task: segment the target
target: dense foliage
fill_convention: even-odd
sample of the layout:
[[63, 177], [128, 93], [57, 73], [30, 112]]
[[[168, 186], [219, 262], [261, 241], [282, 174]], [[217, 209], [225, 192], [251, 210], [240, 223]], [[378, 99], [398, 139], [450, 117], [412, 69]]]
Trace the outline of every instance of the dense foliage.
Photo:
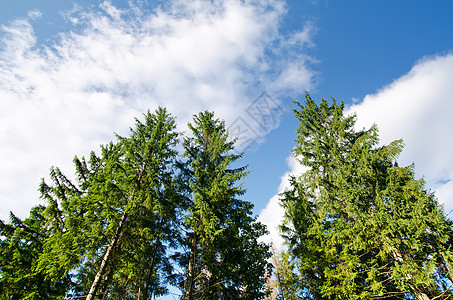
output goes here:
[[175, 120], [161, 107], [153, 113], [147, 113], [143, 123], [138, 120], [128, 137], [117, 136], [117, 141], [101, 147], [101, 155], [91, 154], [90, 159], [74, 158], [76, 179], [73, 183], [57, 168], [52, 168], [50, 174], [51, 185], [43, 180], [39, 189], [46, 204], [34, 207], [24, 221], [12, 215], [10, 224], [0, 223], [0, 299], [52, 299], [75, 298], [98, 299], [149, 299], [169, 293], [168, 286], [179, 286], [186, 299], [216, 298], [260, 298], [264, 293], [263, 283], [267, 265], [268, 247], [256, 240], [265, 233], [264, 226], [251, 217], [252, 203], [237, 199], [245, 192], [237, 182], [246, 176], [245, 167], [230, 169], [229, 165], [241, 157], [232, 153], [234, 142], [227, 142], [228, 136], [224, 123], [214, 118], [212, 113], [206, 112], [194, 117], [194, 125], [189, 125], [195, 137], [185, 138], [186, 161], [182, 161], [176, 150], [179, 133], [175, 132]]
[[74, 158], [75, 180], [70, 180], [57, 168], [51, 168], [48, 183], [44, 179], [39, 187], [43, 204], [32, 207], [29, 217], [22, 220], [11, 213], [9, 224], [0, 220], [0, 299], [151, 299], [171, 293], [178, 287], [180, 299], [447, 299], [453, 296], [452, 249], [452, 226], [432, 192], [426, 190], [423, 180], [414, 179], [414, 166], [399, 167], [396, 160], [403, 147], [402, 141], [395, 141], [385, 146], [378, 146], [378, 127], [356, 131], [355, 116], [344, 116], [344, 103], [322, 101], [317, 105], [307, 93], [304, 105], [296, 101], [295, 114], [300, 123], [293, 153], [307, 171], [301, 175], [292, 177], [288, 189], [280, 196], [286, 215], [281, 227], [287, 248], [270, 250], [270, 246], [260, 241], [267, 229], [252, 216], [253, 203], [241, 199], [245, 192], [242, 182], [248, 173], [246, 166], [240, 166], [241, 155], [235, 153], [224, 122], [207, 111], [195, 115], [184, 136], [176, 131], [175, 119], [163, 108], [144, 114], [144, 122], [137, 120], [128, 137], [117, 136], [116, 141], [102, 146], [100, 154], [92, 152], [89, 158]]
[[282, 196], [282, 202], [286, 212], [283, 230], [287, 240], [291, 257], [296, 265], [294, 273], [298, 275], [299, 296], [308, 299], [430, 299], [446, 299], [452, 295], [451, 286], [452, 282], [451, 222], [447, 219], [433, 194], [425, 189], [423, 180], [414, 179], [413, 166], [399, 167], [395, 160], [403, 146], [402, 141], [395, 141], [386, 146], [378, 147], [378, 135], [376, 126], [360, 131], [354, 130], [355, 116], [343, 116], [344, 103], [337, 104], [335, 100], [330, 104], [324, 99], [318, 106], [307, 93], [305, 104], [297, 103], [295, 114], [300, 122], [294, 154], [308, 170], [302, 175], [291, 179], [291, 187]]
[[184, 145], [186, 161], [183, 169], [187, 184], [187, 190], [189, 195], [187, 213], [185, 217], [185, 223], [187, 235], [184, 242], [188, 250], [182, 261], [182, 267], [187, 269], [184, 284], [184, 299], [258, 299], [264, 297], [263, 288], [267, 266], [266, 260], [269, 256], [268, 246], [256, 240], [265, 233], [265, 228], [251, 217], [253, 207], [251, 203], [237, 198], [245, 193], [241, 185], [234, 184], [248, 175], [244, 167], [232, 168], [228, 167], [241, 157], [232, 152], [234, 142], [228, 142], [228, 136], [224, 122], [214, 118], [213, 113], [205, 112], [194, 117], [194, 123], [189, 125], [194, 137], [185, 138]]

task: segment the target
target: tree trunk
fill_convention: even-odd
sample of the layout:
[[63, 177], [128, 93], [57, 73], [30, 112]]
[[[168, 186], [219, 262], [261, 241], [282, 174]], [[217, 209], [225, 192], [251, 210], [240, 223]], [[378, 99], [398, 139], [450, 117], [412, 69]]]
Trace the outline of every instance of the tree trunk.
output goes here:
[[145, 299], [149, 299], [149, 289], [151, 282], [151, 280], [153, 273], [156, 257], [157, 252], [160, 241], [158, 240], [155, 245], [151, 261], [147, 278], [146, 283], [145, 289], [143, 293]]
[[277, 295], [281, 295], [279, 296], [283, 299], [285, 299], [285, 293], [283, 285], [281, 276], [282, 276], [280, 268], [280, 263], [279, 258], [275, 250], [273, 243], [271, 243], [271, 248], [273, 263], [275, 270], [276, 281], [277, 291]]
[[438, 255], [441, 267], [443, 271], [450, 280], [453, 281], [452, 270], [452, 269], [449, 263], [444, 254], [445, 253], [440, 252]]
[[[392, 255], [397, 262], [401, 264], [405, 264], [406, 263], [404, 259], [399, 250], [395, 247], [389, 245], [389, 249], [392, 254]], [[429, 300], [430, 298], [424, 293], [415, 287], [414, 288], [414, 294], [416, 299], [419, 300]], [[405, 276], [408, 281], [412, 280], [412, 278], [413, 278], [411, 274], [406, 274]], [[390, 240], [387, 236], [387, 240], [390, 241]]]
[[197, 251], [198, 241], [196, 233], [194, 232], [193, 234], [191, 246], [191, 251], [189, 257], [188, 274], [185, 286], [184, 300], [190, 300], [194, 299], [194, 285], [195, 279], [196, 261]]
[[417, 290], [416, 292], [415, 290], [415, 296], [417, 300], [430, 300], [430, 299], [426, 294], [422, 292]]
[[101, 281], [101, 278], [105, 271], [108, 264], [112, 257], [113, 250], [118, 242], [122, 232], [125, 222], [127, 221], [128, 213], [124, 212], [122, 217], [117, 227], [114, 235], [102, 259], [101, 264], [93, 282], [89, 292], [87, 296], [86, 300], [90, 300], [95, 299], [96, 293]]
[[[113, 274], [113, 270], [114, 271], [112, 266], [115, 264], [114, 260], [112, 260], [108, 266], [107, 264], [107, 268], [109, 268], [106, 275], [104, 277], [103, 282], [104, 283], [100, 284], [100, 289], [98, 294], [100, 299], [102, 300], [103, 299], [106, 297], [105, 294], [108, 286], [108, 282], [109, 282]], [[110, 269], [109, 267], [110, 264]]]
[[[125, 210], [119, 223], [115, 231], [115, 233], [110, 243], [105, 252], [98, 271], [93, 282], [89, 292], [85, 300], [91, 300], [95, 299], [97, 291], [99, 287], [101, 282], [101, 278], [105, 271], [108, 264], [112, 258], [112, 256], [114, 249], [118, 243], [122, 234], [123, 229], [127, 221], [128, 214]], [[146, 162], [142, 167], [139, 174], [138, 179], [138, 183], [139, 185], [146, 165]], [[133, 199], [135, 192], [135, 186], [131, 195], [130, 195], [125, 207], [127, 207], [127, 204]]]

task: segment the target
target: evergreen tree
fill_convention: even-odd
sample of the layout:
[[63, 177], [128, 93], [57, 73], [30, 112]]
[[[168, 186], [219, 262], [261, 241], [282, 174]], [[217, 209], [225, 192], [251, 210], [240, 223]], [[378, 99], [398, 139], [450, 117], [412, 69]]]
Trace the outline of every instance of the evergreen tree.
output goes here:
[[[252, 217], [253, 204], [237, 198], [246, 192], [239, 183], [247, 174], [245, 167], [231, 168], [241, 156], [232, 153], [234, 142], [229, 142], [224, 123], [214, 118], [212, 113], [205, 112], [194, 117], [194, 124], [188, 124], [194, 136], [184, 141], [186, 161], [175, 168], [177, 135], [174, 119], [161, 107], [153, 114], [148, 112], [143, 123], [138, 121], [128, 137], [117, 136], [117, 141], [102, 146], [99, 156], [92, 152], [89, 159], [75, 157], [75, 180], [70, 180], [57, 168], [51, 168], [49, 183], [43, 179], [38, 189], [45, 204], [33, 207], [29, 218], [22, 221], [11, 214], [11, 224], [0, 223], [0, 297], [7, 299], [61, 299], [70, 297], [92, 299], [150, 299], [167, 293], [168, 285], [180, 285], [186, 299], [260, 299], [265, 295], [264, 282], [268, 269], [269, 247], [257, 241], [265, 232], [265, 227]], [[176, 273], [172, 259], [176, 259], [184, 271]], [[188, 250], [181, 254], [170, 255], [181, 250]]]
[[48, 234], [44, 227], [45, 219], [43, 215], [44, 206], [36, 206], [30, 212], [30, 216], [22, 221], [13, 214], [10, 215], [10, 224], [6, 224], [0, 220], [0, 233], [2, 237], [0, 240], [0, 299], [48, 299], [63, 298], [66, 289], [70, 288], [72, 283], [68, 274], [55, 281], [47, 279], [44, 273], [36, 271], [37, 261], [43, 250], [43, 242]]
[[170, 117], [165, 110], [160, 108], [156, 111], [155, 115], [148, 114], [144, 124], [137, 121], [136, 128], [128, 139], [121, 138], [126, 150], [124, 165], [126, 169], [137, 170], [141, 167], [142, 171], [140, 186], [136, 188], [133, 203], [129, 203], [129, 219], [127, 228], [124, 232], [120, 249], [122, 260], [116, 264], [117, 272], [112, 283], [118, 283], [118, 287], [113, 290], [112, 297], [126, 299], [129, 294], [131, 299], [142, 298], [147, 299], [167, 293], [166, 287], [172, 275], [172, 267], [167, 250], [178, 246], [177, 242], [179, 234], [181, 204], [177, 186], [174, 177], [174, 162], [177, 153], [174, 149], [177, 142], [177, 136], [174, 119]]
[[177, 135], [174, 131], [176, 126], [174, 120], [163, 108], [158, 108], [154, 114], [148, 113], [145, 117], [145, 123], [136, 120], [136, 128], [131, 130], [131, 134], [129, 138], [118, 137], [119, 150], [111, 155], [103, 155], [106, 159], [101, 178], [94, 182], [93, 193], [96, 197], [100, 196], [104, 200], [115, 198], [118, 202], [111, 208], [106, 209], [112, 213], [111, 221], [106, 227], [114, 229], [110, 235], [108, 244], [89, 292], [87, 299], [93, 299], [98, 291], [105, 297], [129, 299], [142, 296], [147, 297], [166, 293], [166, 289], [161, 284], [163, 279], [160, 274], [164, 275], [171, 271], [170, 265], [166, 255], [166, 247], [172, 243], [174, 234], [174, 226], [177, 216], [178, 198], [173, 186], [173, 172], [172, 163], [176, 156], [174, 148], [177, 142]]
[[271, 291], [270, 295], [265, 298], [268, 300], [291, 300], [300, 299], [302, 292], [298, 283], [298, 278], [296, 272], [296, 265], [291, 259], [289, 251], [283, 250], [278, 251], [272, 245], [272, 257], [271, 259], [274, 270], [272, 276], [268, 275], [267, 282], [267, 286], [270, 292]]
[[378, 135], [376, 125], [367, 130], [354, 131], [355, 116], [343, 116], [344, 104], [333, 101], [331, 105], [324, 99], [318, 106], [307, 93], [305, 104], [296, 102], [298, 108], [293, 111], [300, 122], [297, 132], [296, 146], [293, 153], [308, 170], [301, 176], [291, 178], [291, 188], [282, 194], [282, 202], [285, 209], [285, 222], [282, 228], [288, 243], [291, 256], [297, 262], [298, 276], [306, 299], [432, 299], [444, 299], [451, 297], [452, 273], [451, 265], [452, 255], [450, 245], [451, 223], [445, 216], [433, 193], [426, 191], [423, 180], [414, 179], [413, 166], [399, 167], [395, 160], [402, 150], [403, 141], [395, 141], [386, 146], [377, 147]]
[[239, 183], [247, 174], [246, 167], [230, 168], [241, 156], [232, 153], [234, 142], [228, 140], [228, 134], [224, 122], [214, 118], [213, 112], [204, 112], [194, 116], [194, 123], [188, 125], [194, 137], [186, 138], [184, 142], [185, 156], [187, 160], [182, 168], [182, 174], [186, 177], [187, 187], [187, 211], [185, 219], [187, 230], [185, 244], [188, 250], [180, 262], [185, 270], [184, 280], [182, 288], [184, 292], [184, 299], [258, 299], [264, 296], [263, 288], [267, 266], [266, 260], [269, 256], [268, 246], [256, 240], [265, 233], [264, 226], [251, 217], [253, 205], [249, 202], [238, 199], [245, 191]]
[[[153, 114], [147, 112], [144, 123], [137, 121], [129, 137], [118, 137], [118, 141], [101, 147], [102, 152], [99, 157], [92, 153], [89, 160], [75, 158], [77, 183], [73, 184], [58, 168], [52, 168], [50, 174], [51, 185], [42, 180], [40, 187], [41, 197], [46, 201], [46, 205], [33, 208], [31, 217], [23, 222], [13, 216], [11, 225], [1, 224], [2, 238], [0, 247], [5, 258], [0, 265], [0, 282], [6, 286], [10, 285], [9, 278], [15, 278], [16, 285], [22, 292], [20, 298], [47, 299], [51, 296], [35, 298], [35, 290], [28, 287], [38, 279], [49, 285], [47, 293], [62, 298], [65, 294], [79, 297], [121, 299], [149, 298], [166, 293], [167, 281], [172, 278], [172, 267], [167, 249], [176, 246], [180, 214], [179, 196], [175, 185], [173, 164], [176, 157], [177, 136], [174, 119], [162, 107]], [[21, 269], [8, 267], [7, 257], [25, 253]], [[17, 294], [11, 287], [1, 293], [9, 297]], [[28, 280], [17, 281], [22, 275]]]

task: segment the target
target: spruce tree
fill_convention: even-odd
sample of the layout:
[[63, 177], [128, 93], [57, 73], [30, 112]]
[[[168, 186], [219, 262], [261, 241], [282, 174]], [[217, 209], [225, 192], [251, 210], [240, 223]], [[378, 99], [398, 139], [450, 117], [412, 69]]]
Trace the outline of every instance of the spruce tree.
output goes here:
[[[173, 172], [172, 163], [176, 156], [175, 146], [177, 142], [177, 137], [175, 121], [163, 108], [158, 108], [154, 114], [146, 113], [144, 124], [137, 120], [135, 129], [131, 129], [131, 134], [129, 138], [118, 137], [118, 151], [113, 151], [111, 155], [103, 155], [106, 159], [101, 178], [94, 183], [93, 194], [104, 200], [116, 198], [115, 206], [106, 208], [112, 215], [106, 227], [112, 229], [108, 244], [86, 299], [94, 299], [99, 290], [102, 297], [107, 294], [113, 298], [121, 298], [125, 299], [143, 294], [147, 298], [151, 296], [166, 293], [166, 289], [161, 285], [163, 278], [159, 274], [165, 275], [171, 269], [166, 254], [166, 246], [171, 244], [178, 204], [176, 194], [173, 190]], [[110, 148], [115, 149], [115, 145]]]
[[290, 253], [285, 250], [277, 250], [272, 245], [272, 255], [271, 260], [273, 267], [273, 273], [268, 275], [267, 281], [266, 285], [271, 293], [264, 299], [269, 300], [279, 299], [277, 300], [293, 300], [301, 298], [301, 292], [295, 268], [296, 268], [294, 261], [291, 260]]
[[378, 147], [378, 133], [376, 125], [367, 130], [355, 131], [355, 116], [343, 116], [344, 104], [334, 101], [330, 104], [324, 99], [318, 106], [307, 93], [305, 103], [295, 102], [298, 107], [294, 111], [300, 123], [297, 133], [296, 146], [293, 153], [308, 170], [302, 175], [291, 179], [291, 187], [281, 195], [282, 204], [285, 209], [285, 221], [282, 227], [292, 258], [296, 261], [302, 296], [308, 299], [418, 299], [445, 299], [452, 296], [451, 286], [452, 281], [451, 223], [446, 217], [432, 192], [426, 190], [423, 180], [414, 179], [414, 166], [399, 167], [395, 161], [404, 146], [401, 140], [395, 141], [385, 146]]
[[[153, 114], [148, 112], [143, 123], [138, 120], [129, 137], [117, 137], [117, 142], [102, 146], [99, 157], [93, 152], [88, 160], [75, 157], [76, 179], [73, 184], [58, 168], [51, 168], [49, 185], [44, 179], [39, 188], [41, 196], [47, 203], [34, 208], [30, 217], [24, 221], [12, 217], [12, 224], [0, 224], [2, 237], [0, 247], [5, 259], [0, 260], [0, 281], [3, 286], [12, 284], [8, 278], [15, 278], [16, 285], [21, 292], [19, 298], [41, 299], [53, 297], [37, 297], [43, 293], [57, 297], [70, 296], [111, 299], [148, 298], [164, 294], [173, 274], [168, 249], [177, 246], [180, 211], [179, 197], [174, 176], [175, 147], [178, 135], [175, 131], [175, 120], [162, 108], [158, 108]], [[8, 267], [7, 258], [28, 252], [21, 260], [21, 268]], [[6, 298], [17, 296], [12, 287], [2, 291]], [[46, 287], [46, 291], [36, 288], [35, 281]], [[22, 275], [25, 280], [17, 281]]]
[[207, 111], [194, 116], [193, 123], [188, 125], [193, 135], [185, 139], [184, 144], [186, 161], [182, 168], [182, 174], [186, 177], [187, 187], [187, 212], [185, 218], [187, 233], [184, 244], [188, 250], [182, 257], [181, 263], [185, 271], [182, 286], [184, 299], [258, 299], [263, 297], [264, 293], [263, 289], [267, 264], [266, 260], [269, 256], [268, 246], [256, 240], [265, 233], [264, 227], [251, 216], [253, 206], [250, 202], [238, 199], [246, 192], [239, 183], [247, 174], [246, 167], [231, 168], [241, 156], [233, 153], [234, 141], [228, 141], [228, 134], [224, 122], [214, 118], [213, 113]]
[[122, 243], [118, 250], [122, 259], [115, 264], [116, 271], [114, 279], [111, 283], [112, 288], [111, 298], [142, 298], [147, 299], [167, 293], [167, 285], [171, 283], [172, 267], [167, 249], [178, 247], [177, 242], [179, 235], [181, 203], [174, 175], [174, 164], [177, 154], [174, 148], [176, 146], [178, 134], [174, 131], [176, 125], [174, 120], [164, 109], [160, 108], [153, 114], [148, 113], [144, 123], [137, 121], [136, 127], [131, 133], [130, 137], [119, 139], [125, 146], [124, 168], [132, 170], [143, 170], [141, 175], [140, 182], [128, 208], [128, 223], [122, 237]]
[[65, 274], [56, 280], [51, 280], [47, 278], [45, 273], [36, 271], [38, 259], [43, 250], [43, 242], [49, 234], [45, 228], [44, 206], [37, 206], [31, 209], [29, 217], [23, 220], [20, 219], [11, 212], [9, 225], [0, 220], [0, 234], [2, 238], [0, 240], [0, 299], [48, 299], [63, 298], [66, 290], [71, 288], [72, 283], [69, 275]]
[[[180, 285], [186, 299], [259, 299], [265, 295], [264, 283], [270, 257], [268, 246], [258, 241], [266, 230], [252, 215], [253, 204], [239, 199], [245, 191], [239, 182], [247, 175], [246, 167], [231, 168], [241, 156], [232, 153], [234, 141], [230, 143], [224, 123], [206, 112], [194, 117], [194, 124], [188, 125], [194, 135], [184, 141], [186, 160], [175, 169], [177, 137], [174, 120], [164, 109], [160, 108], [153, 113], [146, 113], [144, 122], [137, 121], [128, 137], [117, 136], [117, 140], [101, 147], [99, 155], [92, 152], [88, 159], [75, 157], [75, 179], [71, 180], [58, 168], [51, 168], [49, 181], [42, 180], [39, 190], [45, 203], [32, 209], [29, 217], [23, 221], [12, 215], [10, 224], [0, 223], [0, 296], [9, 299], [51, 299], [55, 298], [118, 299], [150, 299], [167, 293], [169, 285]], [[175, 259], [180, 265], [182, 272], [175, 272]]]

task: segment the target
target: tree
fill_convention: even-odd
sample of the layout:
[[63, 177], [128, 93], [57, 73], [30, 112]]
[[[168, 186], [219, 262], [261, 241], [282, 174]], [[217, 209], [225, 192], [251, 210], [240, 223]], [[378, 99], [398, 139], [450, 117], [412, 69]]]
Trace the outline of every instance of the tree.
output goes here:
[[442, 299], [451, 296], [452, 273], [451, 264], [451, 223], [445, 216], [433, 193], [426, 191], [423, 180], [415, 180], [413, 166], [399, 167], [395, 160], [404, 147], [402, 141], [395, 141], [386, 146], [378, 147], [378, 134], [376, 125], [367, 130], [354, 131], [355, 116], [343, 116], [344, 104], [333, 100], [331, 105], [325, 99], [318, 105], [306, 94], [305, 104], [295, 102], [298, 107], [294, 112], [300, 123], [297, 133], [296, 146], [293, 153], [308, 170], [301, 176], [291, 178], [291, 187], [282, 194], [282, 204], [285, 210], [285, 221], [282, 227], [292, 258], [296, 260], [299, 277], [306, 299], [428, 299], [435, 297]]
[[39, 272], [35, 271], [38, 258], [43, 250], [43, 242], [48, 233], [43, 227], [45, 220], [43, 214], [44, 206], [36, 206], [30, 212], [30, 216], [22, 221], [13, 214], [10, 215], [10, 224], [6, 224], [0, 220], [0, 233], [2, 237], [0, 240], [0, 299], [52, 299], [58, 297], [63, 298], [66, 289], [70, 288], [72, 283], [68, 274], [55, 281], [48, 280], [43, 272]]
[[187, 234], [184, 244], [188, 250], [179, 262], [185, 271], [183, 284], [184, 299], [258, 299], [264, 296], [263, 288], [267, 266], [266, 260], [269, 256], [268, 246], [256, 240], [265, 233], [264, 226], [251, 217], [253, 205], [249, 202], [238, 199], [246, 191], [237, 182], [243, 179], [247, 174], [246, 167], [230, 168], [242, 156], [232, 153], [234, 141], [228, 141], [228, 135], [224, 122], [214, 118], [213, 112], [204, 112], [194, 116], [193, 124], [188, 123], [193, 136], [185, 139], [184, 144], [186, 163], [182, 164], [181, 171], [187, 182], [187, 210], [185, 221]]
[[272, 276], [268, 275], [268, 280], [266, 284], [271, 292], [271, 294], [265, 299], [270, 300], [292, 300], [301, 299], [302, 292], [298, 283], [298, 277], [296, 273], [296, 267], [295, 262], [291, 260], [290, 253], [285, 250], [276, 250], [272, 245], [272, 259], [271, 259], [274, 269]]
[[[114, 208], [121, 213], [121, 218], [115, 222], [115, 218], [108, 224], [108, 228], [115, 228], [104, 254], [95, 277], [88, 294], [87, 299], [93, 299], [99, 289], [103, 288], [102, 293], [106, 293], [106, 288], [110, 283], [110, 277], [115, 276], [114, 282], [120, 283], [120, 288], [110, 287], [112, 297], [130, 298], [131, 293], [140, 295], [142, 292], [147, 299], [152, 295], [159, 295], [167, 291], [160, 284], [157, 268], [166, 267], [161, 271], [169, 271], [169, 264], [165, 257], [166, 242], [171, 244], [173, 232], [173, 225], [176, 219], [177, 198], [173, 188], [173, 172], [172, 163], [176, 156], [175, 146], [177, 142], [177, 134], [174, 130], [176, 126], [173, 118], [162, 108], [158, 108], [154, 114], [147, 113], [145, 123], [136, 120], [136, 128], [131, 130], [131, 134], [129, 138], [118, 137], [118, 151], [113, 151], [111, 155], [106, 155], [105, 166], [101, 178], [94, 182], [93, 194], [106, 199], [110, 197], [116, 198], [119, 205]], [[107, 189], [98, 188], [107, 185]], [[113, 145], [110, 149], [117, 149]]]
[[[138, 122], [130, 137], [121, 139], [125, 146], [125, 157], [124, 166], [128, 169], [137, 171], [140, 167], [143, 171], [140, 180], [140, 185], [136, 190], [128, 211], [129, 217], [128, 228], [124, 231], [121, 252], [124, 253], [114, 281], [120, 283], [114, 294], [110, 295], [114, 298], [125, 298], [128, 293], [132, 297], [148, 299], [153, 296], [165, 294], [167, 281], [171, 279], [172, 273], [172, 267], [167, 252], [168, 248], [178, 247], [179, 227], [181, 205], [178, 190], [174, 176], [175, 169], [173, 165], [177, 154], [174, 148], [176, 146], [178, 134], [174, 132], [175, 128], [175, 122], [165, 110], [160, 108], [156, 111], [155, 115], [148, 114], [145, 124]], [[129, 291], [124, 293], [125, 281], [130, 286]]]
[[[175, 121], [162, 107], [151, 113], [146, 113], [144, 122], [137, 121], [128, 137], [117, 136], [117, 140], [101, 147], [101, 154], [92, 153], [88, 159], [75, 157], [75, 179], [69, 179], [59, 168], [51, 167], [49, 180], [42, 180], [39, 189], [45, 204], [33, 207], [29, 218], [21, 220], [12, 215], [10, 224], [0, 223], [0, 294], [2, 298], [21, 299], [85, 298], [90, 299], [149, 299], [168, 293], [168, 285], [180, 285], [186, 299], [259, 299], [265, 295], [264, 282], [268, 267], [269, 247], [257, 240], [267, 231], [252, 215], [253, 204], [237, 198], [246, 192], [239, 183], [247, 174], [246, 167], [231, 168], [241, 156], [232, 153], [234, 142], [227, 142], [228, 135], [223, 122], [214, 118], [212, 113], [206, 112], [194, 117], [194, 124], [189, 124], [193, 137], [185, 139], [184, 145], [186, 161], [176, 164], [178, 135], [175, 131]], [[183, 271], [175, 271], [175, 260]]]
[[[166, 293], [167, 281], [172, 279], [172, 267], [167, 249], [177, 246], [180, 211], [179, 197], [174, 176], [174, 162], [176, 155], [177, 136], [174, 119], [161, 107], [152, 114], [148, 112], [143, 123], [138, 120], [129, 137], [117, 137], [117, 142], [101, 146], [102, 153], [99, 157], [93, 152], [88, 160], [75, 158], [76, 174], [76, 183], [71, 182], [58, 168], [51, 168], [50, 176], [51, 184], [42, 181], [39, 190], [47, 205], [34, 208], [31, 217], [23, 222], [13, 216], [11, 225], [0, 224], [3, 238], [0, 245], [5, 258], [0, 265], [0, 281], [10, 284], [9, 278], [14, 277], [22, 298], [33, 297], [34, 290], [27, 288], [32, 277], [36, 277], [60, 293], [59, 298], [65, 295], [80, 296], [86, 295], [87, 299], [100, 298], [148, 298]], [[13, 267], [9, 269], [6, 258], [27, 252], [26, 256], [20, 258], [22, 270]], [[16, 280], [23, 273], [24, 281]]]

